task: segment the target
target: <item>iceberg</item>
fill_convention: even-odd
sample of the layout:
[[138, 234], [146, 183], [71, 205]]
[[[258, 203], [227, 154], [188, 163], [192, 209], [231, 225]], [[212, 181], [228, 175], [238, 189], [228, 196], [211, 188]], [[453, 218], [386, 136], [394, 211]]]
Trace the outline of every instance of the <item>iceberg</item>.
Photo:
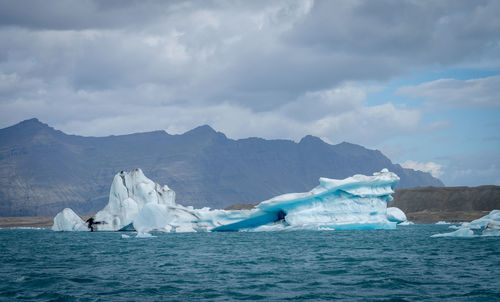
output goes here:
[[392, 229], [396, 228], [396, 222], [390, 221], [387, 216], [387, 202], [391, 201], [394, 188], [400, 177], [384, 168], [381, 172], [375, 172], [373, 176], [357, 175], [341, 180], [320, 178], [320, 184], [309, 192], [284, 194], [262, 202], [256, 206], [256, 210], [246, 219], [233, 223], [214, 228], [213, 231], [236, 231], [252, 229], [260, 226], [276, 224], [276, 228], [310, 229], [314, 230], [327, 229], [339, 230], [348, 229]]
[[137, 231], [140, 237], [146, 237], [148, 233], [154, 230], [166, 232], [184, 232], [207, 231], [222, 224], [229, 223], [248, 217], [248, 211], [235, 211], [213, 210], [208, 208], [196, 209], [180, 205], [175, 202], [175, 192], [166, 185], [161, 186], [146, 177], [140, 168], [129, 172], [122, 171], [115, 176], [111, 185], [108, 204], [93, 216], [91, 224], [92, 229], [98, 231]]
[[65, 209], [56, 215], [54, 219], [54, 223], [52, 227], [52, 231], [88, 231], [89, 229], [85, 223], [74, 211], [69, 208], [65, 208]]
[[82, 221], [78, 223], [78, 229], [89, 228], [98, 231], [137, 231], [137, 237], [149, 237], [151, 231], [174, 232], [239, 231], [266, 231], [304, 229], [313, 230], [378, 229], [394, 229], [397, 223], [406, 222], [406, 215], [397, 208], [387, 208], [387, 202], [391, 201], [394, 188], [400, 179], [397, 175], [385, 169], [370, 176], [356, 175], [342, 180], [319, 178], [319, 185], [308, 192], [283, 194], [262, 202], [251, 210], [213, 210], [209, 208], [195, 209], [190, 206], [183, 206], [175, 202], [175, 192], [165, 185], [161, 186], [146, 177], [140, 168], [129, 172], [121, 172], [115, 175], [110, 191], [108, 204], [88, 221], [88, 228]]
[[126, 227], [131, 224], [141, 209], [147, 204], [154, 204], [166, 206], [175, 206], [175, 192], [167, 186], [161, 186], [148, 179], [143, 173], [141, 169], [136, 169], [130, 172], [126, 172], [122, 171], [115, 175], [111, 186], [108, 204], [92, 218], [96, 230], [103, 230], [116, 231]]
[[436, 234], [430, 237], [461, 237], [492, 236], [500, 236], [500, 210], [492, 210], [489, 214], [477, 219], [470, 222], [465, 222], [457, 227], [452, 227], [457, 229], [456, 231], [448, 233]]

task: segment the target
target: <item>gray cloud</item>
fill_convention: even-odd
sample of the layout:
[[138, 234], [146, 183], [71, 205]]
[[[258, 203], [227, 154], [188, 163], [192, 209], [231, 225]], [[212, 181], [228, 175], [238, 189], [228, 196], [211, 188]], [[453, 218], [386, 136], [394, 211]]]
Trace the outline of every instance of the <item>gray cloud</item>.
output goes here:
[[[161, 1], [139, 1], [135, 0], [119, 1], [112, 0], [108, 1], [86, 1], [70, 0], [61, 2], [55, 1], [31, 0], [33, 1], [1, 1], [2, 10], [0, 12], [0, 25], [7, 26], [25, 27], [30, 29], [67, 30], [102, 29], [110, 29], [128, 27], [142, 27], [146, 24], [153, 23], [166, 16], [170, 13], [192, 5], [189, 2], [171, 1], [166, 5]], [[196, 5], [202, 9], [203, 1]]]
[[312, 11], [295, 30], [289, 33], [288, 40], [304, 47], [314, 48], [326, 53], [338, 53], [361, 54], [382, 59], [387, 59], [394, 63], [407, 63], [412, 66], [431, 63], [450, 64], [471, 56], [480, 56], [489, 46], [498, 49], [497, 43], [500, 36], [500, 22], [496, 16], [500, 10], [500, 3], [496, 1], [483, 1], [477, 2], [461, 1], [319, 1]]
[[434, 177], [439, 177], [443, 174], [441, 165], [434, 162], [419, 162], [411, 160], [408, 160], [400, 164], [402, 167], [420, 171], [427, 172], [431, 173]]
[[389, 102], [376, 105], [365, 104], [366, 94], [377, 88], [364, 82], [384, 81], [413, 70], [430, 66], [479, 62], [499, 47], [500, 28], [497, 16], [500, 12], [498, 1], [431, 1], [427, 2], [401, 1], [275, 1], [271, 2], [241, 1], [166, 2], [160, 1], [0, 1], [0, 127], [34, 116], [71, 133], [94, 135], [116, 134], [164, 128], [171, 132], [182, 132], [198, 125], [207, 123], [232, 137], [259, 136], [297, 139], [306, 134], [318, 135], [332, 142], [344, 140], [370, 145], [394, 135], [407, 134], [441, 125], [422, 125], [420, 110], [400, 107]]

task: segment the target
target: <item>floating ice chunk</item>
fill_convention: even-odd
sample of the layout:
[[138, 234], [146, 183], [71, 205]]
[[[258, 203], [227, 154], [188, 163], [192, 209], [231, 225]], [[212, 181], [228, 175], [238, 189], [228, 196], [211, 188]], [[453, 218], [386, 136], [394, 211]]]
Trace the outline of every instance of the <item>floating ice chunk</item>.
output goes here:
[[90, 231], [85, 223], [74, 211], [69, 208], [65, 208], [65, 209], [56, 215], [54, 219], [54, 223], [52, 227], [52, 231]]
[[390, 221], [400, 223], [407, 221], [407, 218], [404, 212], [398, 208], [396, 207], [389, 207], [388, 206], [386, 216], [387, 214], [387, 219]]
[[489, 213], [489, 214], [482, 217], [478, 219], [474, 220], [469, 223], [463, 223], [462, 225], [463, 227], [467, 227], [471, 229], [484, 229], [488, 227], [488, 226], [492, 227], [500, 223], [500, 210], [494, 210]]
[[122, 233], [121, 238], [126, 239], [131, 238], [129, 235], [123, 234]]
[[492, 236], [500, 236], [500, 229], [487, 229], [483, 232], [482, 236], [487, 236], [485, 237]]
[[24, 230], [22, 229], [27, 230], [44, 230], [48, 228], [36, 227], [8, 227], [6, 228], [0, 228], [1, 229], [10, 229], [10, 230], [15, 229]]
[[451, 224], [445, 221], [439, 221], [434, 224], [439, 225], [444, 225]]
[[453, 232], [447, 233], [437, 234], [430, 236], [433, 237], [474, 237], [474, 233], [471, 229], [465, 228], [463, 229], [459, 229]]
[[154, 236], [149, 233], [144, 233], [138, 232], [136, 236], [136, 238], [154, 238], [157, 236]]
[[500, 210], [499, 213], [495, 213], [489, 217], [491, 218], [483, 232], [483, 236], [500, 236], [500, 218], [498, 214], [500, 214]]
[[413, 225], [414, 223], [410, 221], [406, 221], [399, 223], [396, 225], [401, 226], [406, 226]]
[[475, 234], [473, 230], [480, 234], [477, 236], [500, 236], [500, 210], [492, 210], [489, 214], [477, 219], [470, 222], [465, 222], [458, 226], [450, 226], [450, 228], [457, 228], [457, 231], [449, 233], [432, 235], [432, 237], [447, 237], [451, 236], [458, 237], [471, 237]]

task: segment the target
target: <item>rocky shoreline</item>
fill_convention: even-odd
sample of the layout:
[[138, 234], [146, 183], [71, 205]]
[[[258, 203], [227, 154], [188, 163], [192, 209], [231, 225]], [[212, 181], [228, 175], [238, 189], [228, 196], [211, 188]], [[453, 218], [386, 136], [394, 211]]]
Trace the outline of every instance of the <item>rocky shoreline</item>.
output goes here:
[[447, 212], [439, 211], [441, 212], [431, 211], [421, 211], [419, 212], [411, 212], [405, 213], [409, 221], [411, 221], [417, 224], [432, 224], [440, 221], [444, 221], [452, 223], [467, 222], [474, 220], [487, 215], [491, 211], [469, 211], [471, 212], [463, 211]]
[[[48, 228], [52, 227], [54, 221], [54, 217], [50, 216], [24, 216], [20, 217], [0, 217], [0, 228]], [[84, 221], [91, 217], [89, 215], [81, 217]]]
[[52, 226], [54, 217], [46, 216], [39, 216], [35, 217], [29, 216], [24, 216], [22, 217], [0, 217], [0, 228], [17, 228], [21, 227], [34, 228], [48, 228]]

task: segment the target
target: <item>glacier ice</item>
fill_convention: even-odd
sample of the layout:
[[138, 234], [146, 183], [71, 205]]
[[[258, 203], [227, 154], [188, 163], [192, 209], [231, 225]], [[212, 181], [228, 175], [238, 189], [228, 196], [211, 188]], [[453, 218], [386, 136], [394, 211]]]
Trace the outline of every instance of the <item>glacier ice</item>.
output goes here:
[[500, 236], [500, 210], [492, 210], [489, 214], [477, 219], [470, 222], [465, 222], [457, 227], [452, 227], [457, 229], [456, 231], [448, 233], [436, 234], [430, 237], [464, 237], [487, 236]]
[[264, 225], [278, 223], [278, 228], [286, 227], [317, 230], [326, 228], [335, 230], [348, 229], [392, 229], [396, 228], [396, 222], [389, 221], [386, 215], [388, 202], [392, 200], [392, 193], [400, 177], [384, 168], [381, 172], [376, 172], [373, 176], [357, 175], [340, 180], [320, 178], [320, 184], [309, 192], [284, 194], [262, 202], [256, 206], [256, 210], [248, 218], [231, 224], [227, 224], [214, 228], [213, 231], [236, 231], [255, 228]]
[[136, 169], [130, 172], [121, 172], [115, 175], [111, 186], [108, 204], [93, 217], [96, 222], [95, 226], [97, 230], [119, 230], [132, 223], [135, 218], [144, 205], [149, 204], [155, 204], [167, 206], [175, 206], [175, 192], [166, 186], [161, 186], [148, 179], [143, 173], [141, 169]]
[[447, 233], [437, 234], [430, 236], [433, 237], [474, 237], [474, 233], [471, 229], [465, 228], [461, 229], [459, 229], [453, 232]]
[[52, 231], [88, 231], [87, 225], [85, 223], [74, 211], [69, 208], [65, 208], [65, 209], [56, 215], [54, 219], [54, 223], [52, 227]]
[[396, 207], [388, 207], [387, 210], [387, 219], [390, 221], [398, 223], [402, 223], [407, 222], [407, 218], [404, 212], [398, 208]]
[[161, 186], [145, 176], [140, 168], [129, 172], [122, 171], [115, 176], [111, 185], [108, 204], [93, 216], [93, 229], [97, 231], [137, 230], [139, 237], [153, 230], [168, 232], [185, 232], [208, 231], [217, 226], [246, 218], [251, 211], [246, 210], [238, 211], [212, 210], [208, 208], [197, 209], [180, 205], [175, 202], [175, 192], [165, 185]]
[[397, 175], [385, 169], [370, 176], [357, 175], [341, 180], [320, 178], [318, 186], [308, 192], [284, 194], [262, 202], [250, 210], [213, 210], [209, 208], [195, 209], [190, 206], [183, 206], [175, 202], [175, 192], [167, 186], [161, 186], [148, 179], [139, 168], [129, 172], [121, 172], [115, 175], [110, 191], [108, 204], [100, 211], [93, 216], [93, 229], [101, 231], [136, 230], [139, 237], [147, 237], [151, 231], [177, 232], [230, 231], [261, 231], [307, 229], [317, 230], [368, 229], [394, 229], [397, 223], [406, 222], [406, 215], [397, 208], [387, 208], [387, 202], [391, 201], [394, 188], [400, 179]]

